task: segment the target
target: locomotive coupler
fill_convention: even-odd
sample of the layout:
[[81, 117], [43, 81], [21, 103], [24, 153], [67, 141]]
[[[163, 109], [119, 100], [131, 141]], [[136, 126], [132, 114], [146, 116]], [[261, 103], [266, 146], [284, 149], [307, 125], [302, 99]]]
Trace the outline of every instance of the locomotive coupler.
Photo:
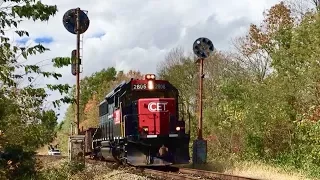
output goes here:
[[162, 145], [159, 150], [159, 156], [162, 157], [166, 156], [168, 153], [168, 148], [163, 145]]

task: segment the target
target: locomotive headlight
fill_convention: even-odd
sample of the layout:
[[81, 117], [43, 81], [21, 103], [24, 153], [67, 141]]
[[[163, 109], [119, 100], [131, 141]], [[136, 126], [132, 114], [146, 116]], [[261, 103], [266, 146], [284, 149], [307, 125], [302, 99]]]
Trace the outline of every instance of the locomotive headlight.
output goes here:
[[176, 127], [176, 131], [180, 131], [181, 128], [180, 127]]
[[148, 127], [144, 127], [143, 130], [146, 132], [148, 132]]
[[148, 89], [152, 90], [153, 88], [154, 90], [154, 82], [150, 80], [149, 82], [148, 80]]
[[146, 74], [144, 77], [145, 79], [149, 80], [153, 79], [151, 80], [155, 80], [155, 74]]

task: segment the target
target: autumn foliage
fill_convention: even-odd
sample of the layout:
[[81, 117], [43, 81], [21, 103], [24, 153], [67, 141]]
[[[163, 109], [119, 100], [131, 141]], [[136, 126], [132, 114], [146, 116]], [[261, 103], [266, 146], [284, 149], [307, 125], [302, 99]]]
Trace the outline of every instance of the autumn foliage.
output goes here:
[[[304, 12], [298, 19], [294, 14], [297, 10], [290, 7], [285, 2], [279, 2], [263, 13], [264, 19], [259, 25], [251, 24], [248, 28], [248, 32], [234, 41], [235, 52], [224, 52], [216, 51], [213, 56], [205, 61], [204, 100], [204, 111], [203, 133], [208, 142], [208, 153], [209, 161], [219, 162], [252, 161], [259, 161], [300, 170], [311, 176], [320, 176], [320, 152], [319, 148], [320, 144], [319, 134], [320, 124], [320, 90], [319, 86], [320, 78], [320, 46], [320, 17], [317, 11]], [[184, 119], [190, 128], [192, 139], [196, 138], [198, 94], [198, 67], [194, 64], [195, 56], [186, 56], [182, 48], [174, 48], [167, 55], [163, 61], [159, 63], [157, 77], [168, 80], [179, 90], [179, 116]], [[125, 74], [122, 70], [118, 72], [113, 68], [108, 68], [83, 79], [82, 83], [81, 126], [85, 128], [96, 126], [98, 121], [97, 110], [97, 105], [110, 90], [122, 81], [143, 76], [140, 72], [131, 71]], [[68, 124], [74, 117], [71, 105], [64, 121], [64, 132], [68, 131]]]
[[[98, 127], [99, 122], [98, 109], [98, 105], [109, 92], [123, 81], [127, 81], [132, 78], [139, 79], [143, 78], [143, 74], [138, 71], [129, 70], [126, 74], [122, 71], [117, 72], [114, 68], [108, 68], [95, 73], [90, 76], [83, 78], [80, 83], [81, 90], [80, 107], [80, 122], [79, 126], [80, 130], [85, 130], [92, 127]], [[67, 144], [66, 146], [67, 141], [66, 140], [71, 128], [71, 123], [74, 123], [75, 116], [74, 113], [74, 105], [70, 105], [67, 111], [65, 120], [60, 124], [61, 128], [58, 134], [58, 139], [60, 145], [61, 143], [62, 150], [66, 150]], [[77, 127], [74, 124], [73, 128]]]
[[[264, 13], [264, 19], [259, 25], [251, 24], [248, 28], [248, 32], [234, 41], [235, 53], [215, 52], [214, 56], [205, 61], [204, 125], [204, 135], [208, 142], [209, 159], [216, 162], [220, 161], [224, 162], [238, 160], [256, 160], [302, 170], [312, 176], [320, 176], [319, 153], [320, 140], [318, 136], [320, 127], [319, 93], [320, 67], [319, 63], [320, 53], [319, 43], [320, 25], [320, 20], [318, 12], [314, 11], [305, 12], [302, 18], [298, 20], [291, 11], [296, 11], [283, 2], [279, 2]], [[180, 91], [180, 102], [184, 105], [181, 110], [186, 118], [191, 118], [192, 138], [196, 137], [197, 107], [197, 89], [198, 83], [197, 68], [194, 64], [194, 57], [185, 56], [181, 48], [176, 48], [170, 52], [165, 61], [160, 63], [158, 74], [175, 85]]]

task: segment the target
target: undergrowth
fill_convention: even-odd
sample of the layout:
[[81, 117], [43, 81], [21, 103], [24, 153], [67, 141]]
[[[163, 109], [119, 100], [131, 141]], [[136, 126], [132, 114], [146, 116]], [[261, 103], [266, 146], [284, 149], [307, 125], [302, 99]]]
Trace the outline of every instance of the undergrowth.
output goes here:
[[[62, 163], [60, 167], [53, 167], [43, 170], [38, 173], [38, 178], [45, 180], [58, 180], [73, 179], [72, 177], [80, 172], [83, 172], [85, 168], [85, 165], [83, 164], [73, 163], [65, 162], [63, 163]], [[87, 178], [91, 179], [90, 176], [90, 174], [87, 174], [86, 177]], [[80, 173], [79, 177], [84, 175]], [[94, 178], [91, 175], [92, 179]]]

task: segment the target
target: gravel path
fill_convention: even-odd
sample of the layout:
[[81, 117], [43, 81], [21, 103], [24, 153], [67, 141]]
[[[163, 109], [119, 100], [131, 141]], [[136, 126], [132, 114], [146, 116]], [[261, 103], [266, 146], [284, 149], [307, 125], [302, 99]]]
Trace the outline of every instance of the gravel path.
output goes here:
[[129, 180], [150, 180], [150, 178], [145, 177], [130, 173], [131, 172], [126, 172], [119, 170], [114, 170], [110, 172], [105, 175], [103, 175], [100, 179], [100, 177], [96, 179], [98, 180], [102, 180], [106, 179], [111, 180], [118, 180], [122, 179]]

